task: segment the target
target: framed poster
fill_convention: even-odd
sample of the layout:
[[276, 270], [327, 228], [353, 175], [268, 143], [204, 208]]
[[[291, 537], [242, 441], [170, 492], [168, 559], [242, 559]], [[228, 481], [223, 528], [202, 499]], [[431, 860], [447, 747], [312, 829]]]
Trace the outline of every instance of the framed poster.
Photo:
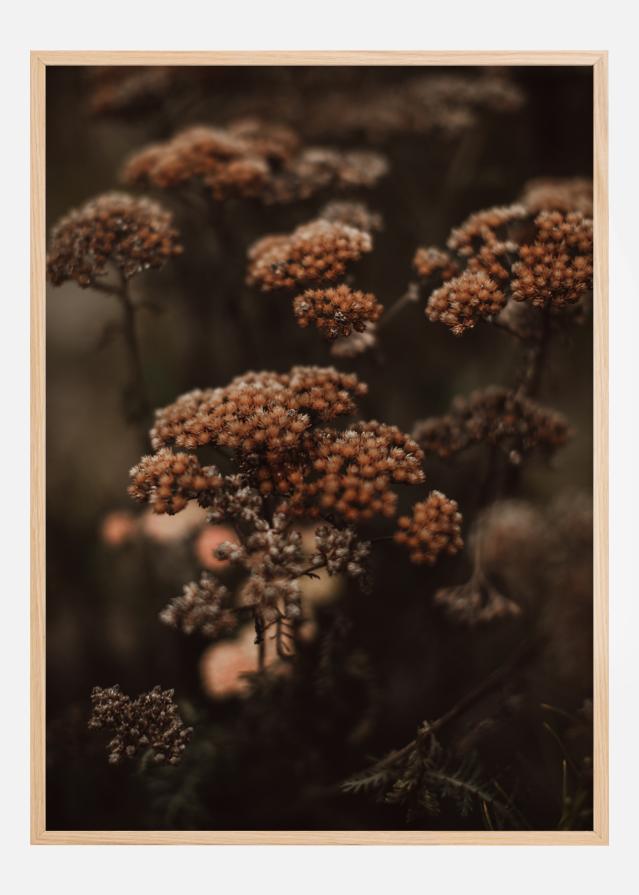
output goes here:
[[605, 53], [37, 53], [32, 54], [32, 831], [33, 843], [360, 843], [607, 844], [607, 61]]

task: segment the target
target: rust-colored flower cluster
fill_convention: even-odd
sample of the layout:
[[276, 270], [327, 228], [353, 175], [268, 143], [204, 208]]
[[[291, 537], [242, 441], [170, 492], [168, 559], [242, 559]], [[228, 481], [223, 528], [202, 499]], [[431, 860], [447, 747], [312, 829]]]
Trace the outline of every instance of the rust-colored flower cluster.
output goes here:
[[85, 289], [107, 272], [107, 265], [111, 264], [127, 279], [145, 270], [160, 268], [170, 258], [180, 254], [182, 250], [171, 214], [156, 202], [119, 193], [107, 193], [91, 200], [83, 206], [68, 213], [53, 228], [47, 260], [47, 277], [56, 286], [72, 279]]
[[353, 331], [360, 333], [365, 331], [367, 324], [376, 322], [383, 312], [383, 307], [377, 300], [373, 294], [351, 289], [348, 285], [343, 284], [339, 286], [307, 291], [293, 299], [294, 314], [299, 325], [304, 328], [313, 323], [326, 339], [332, 342], [339, 337], [349, 337]]
[[370, 233], [381, 230], [383, 226], [382, 215], [372, 211], [362, 202], [343, 200], [333, 200], [325, 205], [320, 211], [318, 217], [332, 223], [339, 223]]
[[155, 423], [151, 431], [151, 441], [155, 450], [172, 445], [188, 450], [207, 445], [228, 448], [249, 459], [255, 453], [276, 457], [296, 447], [304, 434], [315, 422], [325, 422], [354, 411], [356, 398], [366, 393], [366, 386], [353, 374], [340, 373], [333, 368], [305, 367], [299, 366], [284, 374], [271, 372], [249, 373], [234, 379], [227, 387], [203, 391], [197, 390], [180, 397], [172, 404], [156, 412]]
[[398, 519], [398, 529], [394, 536], [396, 542], [406, 547], [409, 551], [411, 561], [417, 564], [433, 565], [442, 553], [449, 556], [456, 554], [464, 546], [461, 534], [461, 518], [456, 501], [449, 499], [439, 491], [433, 491], [426, 499], [413, 505], [411, 516], [403, 516]]
[[107, 729], [112, 731], [114, 736], [107, 746], [110, 764], [119, 764], [124, 758], [133, 759], [150, 749], [154, 763], [175, 765], [179, 763], [192, 733], [192, 728], [185, 726], [173, 697], [174, 690], [162, 691], [159, 685], [134, 699], [122, 693], [118, 685], [107, 688], [95, 687], [92, 692], [92, 714], [88, 725], [90, 729]]
[[551, 307], [554, 311], [577, 303], [592, 289], [593, 267], [593, 233], [592, 220], [585, 218], [580, 212], [542, 211], [535, 219], [536, 232], [534, 242], [519, 247], [519, 260], [513, 265], [512, 296], [515, 300], [528, 302], [535, 307]]
[[190, 500], [197, 500], [203, 507], [210, 506], [223, 483], [223, 479], [215, 466], [201, 466], [195, 455], [182, 452], [174, 453], [170, 448], [162, 448], [156, 454], [145, 456], [130, 472], [131, 483], [128, 490], [131, 497], [137, 501], [149, 504], [154, 513], [172, 515], [184, 509]]
[[[447, 242], [449, 253], [433, 247], [418, 249], [413, 263], [421, 282], [433, 287], [437, 277], [441, 283], [428, 297], [425, 313], [429, 320], [443, 322], [457, 336], [474, 327], [481, 320], [496, 321], [518, 335], [520, 328], [505, 319], [513, 301], [526, 302], [530, 308], [550, 307], [553, 312], [562, 311], [578, 304], [592, 288], [593, 264], [592, 247], [592, 221], [579, 211], [543, 210], [533, 217], [531, 208], [543, 203], [564, 205], [575, 194], [575, 204], [584, 205], [579, 196], [585, 185], [580, 181], [576, 184], [559, 186], [559, 196], [553, 201], [553, 190], [540, 185], [524, 193], [524, 201], [520, 204], [490, 208], [471, 215], [460, 227], [453, 229]], [[530, 328], [527, 322], [521, 338], [526, 338]], [[498, 319], [503, 312], [503, 323]]]
[[428, 319], [434, 322], [439, 321], [449, 327], [456, 336], [475, 326], [480, 319], [489, 319], [499, 314], [506, 304], [506, 295], [495, 281], [484, 272], [474, 272], [467, 270], [463, 274], [448, 281], [432, 293], [428, 301], [426, 312]]
[[129, 159], [122, 173], [126, 183], [166, 189], [193, 184], [203, 187], [216, 202], [231, 198], [259, 199], [267, 203], [286, 203], [307, 198], [326, 188], [343, 189], [372, 186], [385, 174], [387, 166], [384, 158], [376, 153], [308, 147], [302, 147], [297, 135], [288, 127], [268, 124], [252, 119], [243, 119], [222, 127], [191, 127], [178, 133], [169, 141], [145, 148]]
[[413, 435], [426, 454], [433, 453], [444, 460], [474, 444], [485, 443], [497, 446], [517, 465], [525, 455], [538, 448], [548, 454], [565, 445], [570, 435], [570, 429], [562, 414], [544, 407], [513, 390], [497, 386], [473, 392], [467, 397], [457, 397], [447, 415], [424, 420], [416, 425]]
[[392, 486], [396, 484], [417, 485], [423, 483], [424, 475], [421, 465], [423, 454], [416, 442], [396, 427], [371, 421], [357, 424], [344, 432], [327, 429], [315, 430], [305, 441], [304, 455], [301, 464], [260, 470], [261, 483], [260, 488], [268, 493], [274, 489], [285, 496], [279, 508], [288, 515], [317, 517], [323, 514], [336, 513], [351, 523], [372, 518], [379, 515], [389, 518], [396, 513], [397, 495]]
[[264, 292], [280, 289], [290, 289], [312, 283], [324, 283], [333, 281], [344, 274], [349, 263], [360, 259], [362, 255], [372, 250], [372, 239], [370, 233], [338, 222], [331, 222], [324, 219], [317, 219], [299, 227], [288, 235], [273, 235], [264, 237], [256, 242], [249, 251], [249, 265], [247, 279], [248, 285], [256, 285]]

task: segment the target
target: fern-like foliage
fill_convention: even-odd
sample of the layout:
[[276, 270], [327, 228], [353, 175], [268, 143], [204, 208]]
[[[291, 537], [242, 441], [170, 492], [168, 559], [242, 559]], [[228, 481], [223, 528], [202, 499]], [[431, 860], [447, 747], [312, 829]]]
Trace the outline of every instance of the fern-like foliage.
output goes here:
[[345, 781], [340, 788], [345, 793], [373, 797], [378, 801], [404, 808], [408, 822], [424, 816], [435, 816], [440, 814], [444, 800], [451, 800], [462, 817], [466, 817], [476, 810], [481, 812], [485, 822], [489, 818], [491, 824], [499, 827], [507, 821], [512, 825], [514, 819], [508, 801], [503, 799], [498, 789], [489, 781], [485, 781], [476, 755], [468, 754], [460, 759], [443, 747], [427, 722], [420, 727], [416, 739], [400, 750], [393, 752], [364, 771]]

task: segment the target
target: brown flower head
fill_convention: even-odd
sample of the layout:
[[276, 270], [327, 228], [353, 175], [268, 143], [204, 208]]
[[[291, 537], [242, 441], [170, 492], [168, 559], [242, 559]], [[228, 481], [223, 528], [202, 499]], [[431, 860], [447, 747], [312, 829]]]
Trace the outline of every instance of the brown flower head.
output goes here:
[[360, 259], [363, 254], [372, 250], [372, 239], [369, 233], [340, 223], [318, 219], [299, 227], [289, 235], [266, 236], [255, 243], [248, 252], [249, 264], [247, 279], [248, 285], [257, 285], [264, 292], [283, 288], [288, 289], [314, 282], [329, 282], [344, 274], [348, 263]]
[[295, 447], [314, 421], [325, 422], [341, 415], [352, 413], [355, 408], [354, 399], [366, 393], [366, 387], [352, 374], [340, 373], [333, 368], [293, 367], [289, 373], [281, 374], [270, 372], [248, 373], [235, 379], [225, 388], [187, 393], [169, 406], [157, 412], [151, 438], [154, 449], [173, 444], [189, 450], [208, 444], [230, 448], [245, 456], [260, 452], [276, 456]]
[[543, 211], [535, 218], [536, 234], [534, 243], [519, 247], [519, 260], [513, 266], [512, 295], [515, 300], [528, 302], [536, 307], [551, 306], [553, 310], [560, 310], [578, 302], [592, 289], [593, 267], [593, 222], [578, 212]]
[[413, 435], [426, 454], [434, 453], [444, 460], [472, 445], [481, 442], [497, 446], [516, 464], [531, 451], [538, 449], [549, 454], [565, 444], [569, 438], [570, 430], [563, 415], [553, 410], [546, 408], [516, 392], [502, 387], [490, 387], [455, 399], [447, 415], [424, 420], [416, 425]]
[[305, 452], [311, 463], [303, 468], [259, 470], [265, 485], [286, 495], [279, 509], [288, 515], [307, 515], [313, 517], [325, 512], [339, 513], [348, 522], [370, 519], [376, 515], [389, 517], [395, 514], [397, 495], [392, 488], [393, 484], [420, 484], [425, 480], [421, 464], [423, 453], [415, 442], [396, 427], [372, 421], [358, 424], [346, 431], [339, 433], [329, 429], [317, 430], [307, 439]]
[[420, 279], [426, 280], [438, 273], [444, 282], [449, 280], [456, 276], [459, 272], [459, 266], [449, 253], [434, 247], [422, 247], [417, 250], [413, 261], [413, 265]]
[[593, 186], [591, 178], [539, 178], [526, 182], [519, 201], [534, 215], [541, 211], [547, 211], [578, 212], [588, 217], [593, 217]]
[[394, 536], [396, 542], [408, 548], [413, 563], [433, 565], [442, 553], [450, 556], [455, 554], [464, 546], [461, 534], [461, 515], [458, 511], [458, 505], [440, 492], [434, 491], [424, 500], [413, 505], [411, 516], [403, 516], [398, 519], [398, 530]]
[[68, 280], [75, 280], [81, 287], [88, 287], [107, 271], [107, 264], [113, 264], [125, 278], [130, 278], [146, 269], [159, 268], [170, 258], [181, 253], [177, 230], [172, 226], [172, 215], [155, 202], [118, 193], [108, 193], [91, 200], [81, 208], [71, 211], [53, 227], [47, 263], [47, 277], [53, 285], [60, 285]]
[[381, 230], [383, 225], [381, 214], [372, 211], [362, 202], [333, 200], [325, 205], [320, 211], [318, 217], [333, 223], [340, 223], [370, 233]]
[[448, 248], [461, 256], [472, 256], [483, 244], [501, 243], [504, 230], [512, 223], [526, 219], [527, 211], [523, 205], [516, 204], [509, 206], [502, 206], [485, 209], [470, 215], [461, 226], [452, 230], [447, 242]]
[[332, 341], [339, 337], [349, 337], [353, 331], [363, 333], [368, 322], [377, 322], [384, 309], [373, 294], [352, 290], [347, 284], [324, 289], [308, 290], [294, 299], [293, 308], [298, 324], [302, 327], [308, 327], [312, 322], [327, 340]]
[[185, 508], [189, 500], [195, 499], [203, 506], [209, 506], [215, 495], [222, 486], [223, 480], [216, 467], [212, 466], [202, 467], [195, 455], [184, 453], [175, 453], [166, 447], [151, 455], [145, 456], [130, 472], [131, 483], [128, 490], [131, 497], [138, 502], [148, 502], [154, 513], [172, 515]]
[[469, 329], [473, 328], [480, 319], [486, 319], [496, 316], [506, 304], [506, 297], [495, 281], [483, 272], [466, 271], [459, 276], [445, 283], [430, 295], [426, 309], [426, 316], [433, 322], [439, 321], [449, 327], [455, 335], [460, 335]]
[[234, 632], [238, 625], [237, 618], [230, 605], [230, 594], [227, 588], [209, 573], [204, 572], [198, 582], [191, 582], [185, 585], [182, 594], [172, 600], [160, 615], [160, 620], [166, 624], [179, 629], [186, 634], [197, 632], [213, 639]]
[[185, 727], [173, 698], [174, 690], [162, 691], [159, 685], [134, 699], [123, 694], [117, 685], [109, 688], [94, 687], [91, 695], [93, 711], [88, 725], [90, 729], [109, 729], [115, 735], [108, 745], [109, 764], [118, 764], [125, 758], [132, 759], [151, 749], [154, 763], [179, 764], [192, 732], [192, 728]]

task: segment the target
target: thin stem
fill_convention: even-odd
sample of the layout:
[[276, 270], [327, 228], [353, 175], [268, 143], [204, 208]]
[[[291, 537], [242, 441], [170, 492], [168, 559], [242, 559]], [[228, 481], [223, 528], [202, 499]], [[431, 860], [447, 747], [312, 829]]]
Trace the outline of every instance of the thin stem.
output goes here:
[[551, 331], [551, 306], [549, 302], [543, 310], [539, 337], [530, 352], [527, 367], [519, 387], [521, 393], [530, 397], [534, 397], [539, 393], [543, 371], [546, 363]]
[[409, 287], [405, 294], [395, 301], [395, 303], [384, 314], [381, 320], [376, 327], [378, 332], [386, 326], [409, 304], [415, 303], [418, 299], [417, 291], [413, 288]]

